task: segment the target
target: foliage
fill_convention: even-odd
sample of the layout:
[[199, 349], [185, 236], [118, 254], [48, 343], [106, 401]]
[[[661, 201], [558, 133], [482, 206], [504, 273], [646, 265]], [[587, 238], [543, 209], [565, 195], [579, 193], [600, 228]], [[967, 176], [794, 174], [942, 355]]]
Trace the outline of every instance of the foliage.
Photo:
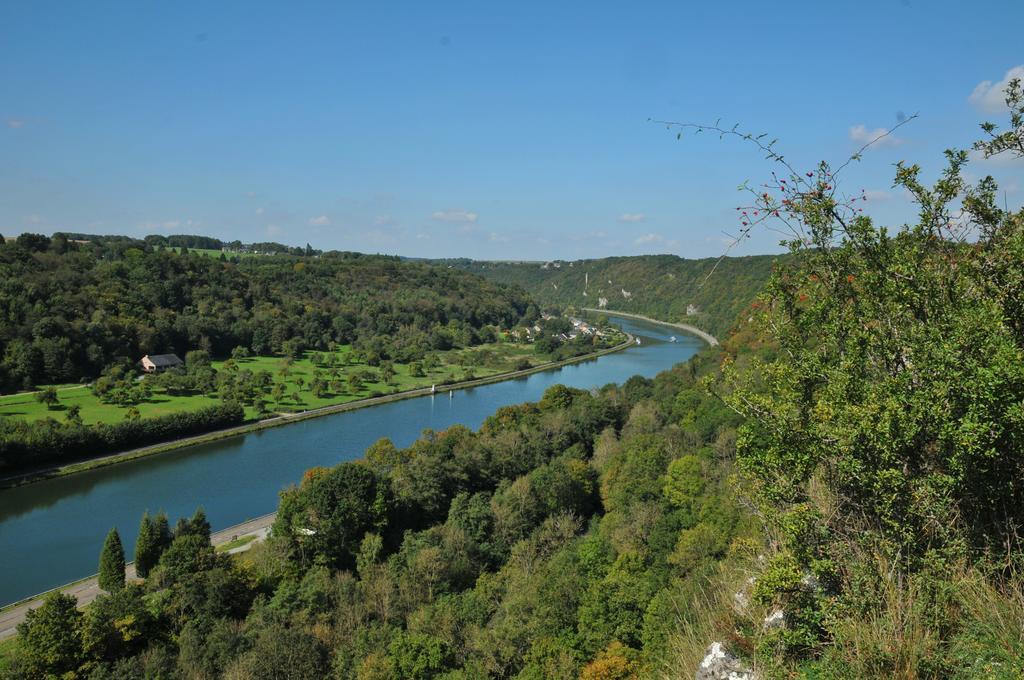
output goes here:
[[[825, 658], [815, 669], [823, 677], [859, 675], [949, 676], [958, 665], [945, 651], [964, 629], [952, 584], [965, 563], [989, 572], [989, 587], [999, 590], [1019, 563], [1018, 528], [1024, 520], [1021, 479], [1024, 472], [1024, 381], [1021, 264], [1024, 259], [1024, 212], [999, 209], [991, 176], [970, 184], [965, 177], [966, 151], [948, 150], [946, 168], [932, 186], [925, 185], [918, 166], [898, 163], [894, 180], [919, 206], [918, 222], [892, 231], [879, 227], [859, 207], [865, 196], [846, 197], [839, 187], [841, 169], [823, 163], [811, 172], [797, 173], [777, 155], [769, 155], [787, 170], [753, 193], [755, 202], [742, 211], [745, 227], [775, 217], [791, 234], [792, 257], [776, 269], [758, 303], [755, 326], [776, 348], [771, 356], [737, 357], [716, 387], [732, 408], [746, 418], [738, 433], [737, 458], [774, 543], [753, 590], [757, 604], [784, 612], [784, 625], [751, 634], [758, 657], [791, 668], [807, 659]], [[988, 154], [1019, 149], [1020, 82], [1008, 91], [1015, 129], [977, 146]]]
[[74, 597], [53, 591], [39, 608], [30, 610], [22, 623], [18, 624], [20, 665], [26, 677], [55, 677], [74, 672], [83, 661], [83, 653], [81, 633], [81, 614], [77, 609], [77, 603]]
[[142, 518], [136, 543], [134, 560], [136, 573], [140, 578], [146, 578], [151, 570], [156, 566], [162, 553], [170, 544], [172, 538], [169, 529], [166, 515], [161, 513], [156, 517], [151, 517], [147, 511]]
[[112, 528], [105, 539], [100, 556], [98, 577], [99, 587], [111, 594], [125, 587], [125, 559], [123, 546], [116, 528]]

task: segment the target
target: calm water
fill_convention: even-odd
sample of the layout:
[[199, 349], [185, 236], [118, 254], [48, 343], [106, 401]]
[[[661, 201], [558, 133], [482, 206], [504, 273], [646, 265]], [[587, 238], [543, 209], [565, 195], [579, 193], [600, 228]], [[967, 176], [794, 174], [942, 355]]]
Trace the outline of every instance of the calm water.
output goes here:
[[[322, 417], [170, 453], [0, 492], [0, 604], [8, 603], [96, 572], [101, 543], [112, 525], [118, 527], [130, 560], [141, 513], [165, 509], [173, 523], [179, 515], [188, 515], [202, 505], [215, 530], [276, 510], [278, 491], [299, 480], [305, 469], [358, 458], [376, 440], [387, 435], [399, 447], [409, 446], [425, 428], [440, 430], [459, 423], [475, 429], [500, 406], [538, 400], [547, 388], [558, 383], [581, 388], [597, 387], [612, 382], [620, 383], [637, 374], [650, 377], [693, 355], [703, 343], [672, 328], [621, 318], [621, 326], [643, 340], [641, 345], [590, 361], [518, 379], [432, 397], [418, 398]], [[674, 334], [679, 342], [668, 342]]]

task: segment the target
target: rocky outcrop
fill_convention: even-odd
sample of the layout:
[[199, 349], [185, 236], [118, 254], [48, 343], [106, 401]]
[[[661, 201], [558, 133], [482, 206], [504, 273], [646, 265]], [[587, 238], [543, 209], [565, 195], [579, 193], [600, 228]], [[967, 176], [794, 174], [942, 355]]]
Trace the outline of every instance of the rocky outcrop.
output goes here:
[[761, 676], [742, 660], [727, 650], [721, 642], [714, 642], [708, 649], [697, 670], [695, 680], [761, 680]]

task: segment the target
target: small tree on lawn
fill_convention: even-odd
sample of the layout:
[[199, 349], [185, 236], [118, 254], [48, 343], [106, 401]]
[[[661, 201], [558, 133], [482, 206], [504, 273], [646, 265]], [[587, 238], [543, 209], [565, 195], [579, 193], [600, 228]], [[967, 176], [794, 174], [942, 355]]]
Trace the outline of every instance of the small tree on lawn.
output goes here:
[[58, 407], [59, 401], [56, 389], [53, 387], [48, 387], [37, 392], [35, 396], [36, 401], [45, 405], [50, 411]]
[[77, 404], [73, 404], [68, 406], [65, 412], [65, 421], [70, 424], [81, 425], [82, 423], [82, 419], [80, 414], [81, 406]]
[[108, 592], [113, 592], [124, 587], [125, 583], [125, 560], [123, 547], [117, 529], [113, 527], [106, 537], [101, 553], [99, 567], [99, 584], [102, 589]]

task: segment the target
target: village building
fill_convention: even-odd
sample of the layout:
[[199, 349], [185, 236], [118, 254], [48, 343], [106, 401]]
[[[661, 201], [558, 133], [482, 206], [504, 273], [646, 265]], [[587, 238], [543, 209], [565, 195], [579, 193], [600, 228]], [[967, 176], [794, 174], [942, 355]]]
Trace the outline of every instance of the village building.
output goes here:
[[139, 362], [146, 373], [155, 373], [179, 366], [183, 366], [183, 362], [176, 354], [162, 354], [158, 355], [146, 355]]

